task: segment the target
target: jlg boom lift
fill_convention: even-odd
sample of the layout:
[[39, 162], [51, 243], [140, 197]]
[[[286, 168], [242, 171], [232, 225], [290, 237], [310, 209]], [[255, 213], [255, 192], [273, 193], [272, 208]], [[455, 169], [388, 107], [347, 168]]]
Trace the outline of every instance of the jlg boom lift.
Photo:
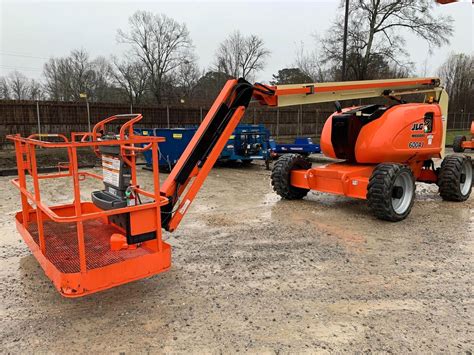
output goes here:
[[[158, 168], [158, 147], [163, 138], [134, 135], [133, 126], [141, 119], [141, 115], [117, 115], [99, 122], [90, 133], [73, 133], [70, 140], [62, 135], [35, 135], [25, 138], [16, 135], [7, 137], [15, 143], [19, 177], [13, 181], [21, 193], [22, 211], [16, 214], [17, 228], [48, 276], [63, 296], [78, 297], [167, 270], [171, 263], [171, 247], [162, 240], [162, 229], [172, 232], [176, 229], [252, 99], [269, 106], [286, 106], [375, 97], [386, 97], [395, 100], [392, 105], [367, 105], [342, 109], [337, 102], [337, 111], [328, 118], [322, 131], [321, 148], [326, 155], [343, 161], [315, 167], [302, 157], [294, 154], [283, 156], [276, 162], [272, 175], [272, 184], [277, 194], [287, 199], [302, 199], [311, 189], [368, 200], [370, 209], [378, 218], [395, 221], [405, 218], [411, 210], [415, 193], [415, 181], [438, 184], [440, 193], [444, 200], [462, 201], [468, 199], [472, 183], [472, 164], [467, 156], [445, 156], [440, 168], [435, 169], [432, 158], [443, 158], [444, 150], [448, 97], [436, 78], [404, 79], [274, 86], [253, 85], [242, 79], [227, 82], [175, 167], [160, 188]], [[35, 151], [37, 147], [68, 149], [69, 159], [66, 169], [54, 174], [38, 175]], [[56, 178], [72, 179], [74, 201], [64, 205], [48, 206], [41, 197], [41, 183]], [[151, 148], [153, 156], [153, 191], [146, 191], [138, 184], [135, 161], [137, 153]], [[91, 147], [102, 160], [103, 175], [78, 170], [77, 148]], [[104, 189], [92, 193], [92, 202], [81, 201], [80, 185], [82, 180], [89, 177], [103, 181]], [[409, 94], [424, 94], [424, 103], [404, 103], [399, 97]], [[109, 133], [108, 128], [121, 120], [126, 120], [117, 133]], [[56, 136], [56, 142], [44, 141]], [[31, 180], [33, 191], [29, 188], [27, 180]]]
[[455, 137], [453, 141], [453, 151], [456, 152], [462, 153], [465, 149], [469, 149], [474, 150], [474, 120], [473, 122], [472, 120], [470, 129], [471, 137], [468, 141], [465, 136], [461, 136], [461, 135]]

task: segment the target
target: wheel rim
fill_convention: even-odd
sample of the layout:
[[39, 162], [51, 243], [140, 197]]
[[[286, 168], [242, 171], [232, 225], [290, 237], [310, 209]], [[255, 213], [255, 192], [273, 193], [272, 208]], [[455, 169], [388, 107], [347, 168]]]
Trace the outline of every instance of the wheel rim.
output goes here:
[[460, 190], [462, 195], [464, 196], [468, 194], [472, 185], [473, 171], [472, 165], [469, 160], [465, 160], [462, 167], [461, 173]]
[[[412, 197], [414, 191], [412, 178], [409, 172], [404, 171], [397, 177], [394, 183], [392, 191], [392, 199], [391, 199], [393, 210], [398, 214], [402, 214], [407, 211], [411, 203]], [[396, 191], [399, 194], [395, 194]], [[399, 192], [401, 188], [401, 193]]]

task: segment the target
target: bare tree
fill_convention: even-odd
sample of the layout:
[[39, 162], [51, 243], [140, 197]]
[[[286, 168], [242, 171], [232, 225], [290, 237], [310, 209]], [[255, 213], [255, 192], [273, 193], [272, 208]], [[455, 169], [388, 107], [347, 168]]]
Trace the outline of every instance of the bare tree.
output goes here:
[[144, 63], [140, 61], [134, 61], [128, 58], [121, 61], [114, 57], [112, 60], [114, 65], [114, 69], [112, 74], [117, 85], [124, 90], [130, 103], [134, 104], [138, 104], [142, 101], [147, 89], [149, 78], [148, 71]]
[[442, 80], [446, 89], [450, 96], [450, 111], [457, 112], [455, 111], [474, 112], [474, 104], [472, 99], [474, 96], [474, 55], [460, 54], [451, 54], [446, 61], [442, 64], [438, 70], [438, 74]]
[[[352, 0], [350, 6], [348, 33], [348, 69], [346, 77], [362, 80], [371, 78], [377, 73], [373, 70], [384, 61], [388, 67], [401, 67], [406, 71], [412, 64], [405, 59], [409, 57], [405, 49], [405, 41], [401, 34], [405, 31], [413, 33], [427, 42], [431, 48], [438, 47], [449, 43], [449, 39], [453, 33], [452, 18], [444, 15], [434, 16], [431, 10], [434, 5], [434, 1], [428, 0]], [[340, 65], [342, 61], [343, 17], [337, 16], [334, 25], [330, 28], [322, 42], [323, 52], [325, 53], [323, 63], [330, 63], [335, 69], [335, 76], [340, 77]]]
[[9, 73], [7, 77], [0, 77], [0, 99], [28, 100], [42, 100], [44, 97], [43, 93], [42, 84], [38, 81], [34, 79], [29, 79], [24, 75], [18, 71], [14, 71]]
[[42, 86], [40, 82], [34, 79], [29, 79], [24, 75], [17, 71], [13, 71], [6, 76], [8, 77], [0, 77], [0, 99], [28, 100], [38, 100], [43, 99]]
[[189, 100], [192, 96], [199, 80], [203, 74], [200, 70], [197, 64], [197, 60], [194, 55], [190, 54], [189, 59], [183, 62], [179, 67], [174, 78], [174, 86], [176, 87], [177, 93], [180, 98], [181, 99], [185, 98]]
[[294, 66], [307, 76], [310, 77], [312, 82], [321, 82], [329, 80], [329, 75], [328, 70], [324, 68], [321, 64], [321, 60], [315, 50], [309, 51], [310, 52], [305, 51], [304, 43], [301, 42], [297, 48], [296, 51]]
[[0, 77], [0, 99], [10, 99], [10, 90], [7, 79], [4, 77]]
[[70, 100], [80, 100], [80, 93], [85, 93], [91, 96], [91, 82], [93, 74], [91, 65], [88, 54], [83, 50], [73, 50], [69, 57], [59, 58], [51, 58], [44, 66], [43, 73], [46, 81], [45, 86], [46, 90], [52, 99], [69, 101]]
[[59, 100], [67, 100], [69, 95], [64, 92], [67, 85], [64, 81], [68, 80], [67, 79], [65, 74], [64, 76], [61, 69], [63, 60], [62, 59], [50, 58], [49, 61], [44, 64], [43, 69], [43, 74], [45, 78], [45, 90], [48, 95], [50, 99], [58, 101]]
[[110, 100], [114, 98], [114, 89], [111, 84], [112, 78], [112, 69], [110, 64], [105, 58], [101, 57], [91, 60], [88, 54], [84, 49], [73, 50], [69, 56], [62, 58], [51, 58], [44, 66], [43, 72], [45, 80], [44, 88], [49, 97], [54, 100], [80, 100], [80, 94], [86, 93], [90, 100], [101, 101]]
[[7, 76], [8, 85], [10, 89], [12, 94], [12, 98], [16, 100], [25, 100], [29, 98], [29, 82], [27, 77], [21, 73], [17, 71], [13, 71]]
[[28, 98], [32, 100], [40, 100], [44, 99], [42, 84], [38, 81], [32, 78], [29, 82]]
[[154, 14], [150, 12], [142, 11], [136, 11], [129, 19], [130, 30], [126, 32], [122, 30], [118, 30], [118, 41], [122, 43], [126, 43], [131, 45], [133, 55], [143, 62], [147, 68], [150, 79], [150, 86], [157, 103], [161, 103], [163, 94], [163, 88], [166, 77], [178, 68], [187, 58], [189, 50], [193, 47], [186, 25], [179, 23], [163, 14]]
[[113, 69], [111, 63], [104, 57], [100, 56], [91, 61], [91, 68], [90, 89], [92, 98], [96, 101], [114, 101], [116, 95], [115, 94], [112, 86], [113, 76]]
[[236, 78], [239, 77], [245, 78], [250, 80], [253, 75], [264, 68], [265, 64], [265, 60], [271, 52], [265, 48], [263, 40], [255, 35], [244, 36], [239, 31], [235, 31], [218, 46], [215, 56], [215, 69], [226, 74]]
[[69, 70], [72, 100], [80, 100], [80, 93], [86, 93], [91, 99], [93, 96], [93, 90], [94, 70], [93, 65], [89, 59], [88, 53], [85, 50], [82, 49], [78, 50], [73, 50], [70, 55], [68, 59]]

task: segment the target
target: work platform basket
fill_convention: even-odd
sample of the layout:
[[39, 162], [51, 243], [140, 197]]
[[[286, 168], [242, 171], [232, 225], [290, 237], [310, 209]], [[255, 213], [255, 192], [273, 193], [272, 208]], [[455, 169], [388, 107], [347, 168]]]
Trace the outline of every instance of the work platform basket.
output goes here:
[[[133, 125], [143, 117], [137, 113], [133, 115], [116, 115], [99, 122], [91, 133], [72, 133], [70, 139], [63, 135], [53, 134], [32, 135], [26, 138], [16, 135], [7, 136], [15, 145], [18, 173], [18, 178], [12, 179], [13, 184], [20, 190], [22, 210], [16, 214], [16, 224], [18, 230], [45, 272], [60, 293], [66, 297], [78, 297], [162, 272], [169, 268], [171, 263], [170, 245], [162, 241], [161, 224], [161, 207], [168, 204], [168, 198], [160, 195], [158, 163], [158, 143], [163, 142], [163, 137], [135, 136], [133, 132]], [[87, 178], [103, 180], [103, 176], [89, 171], [78, 171], [78, 148], [89, 147], [100, 156], [102, 151], [109, 149], [116, 149], [121, 158], [130, 168], [131, 191], [140, 203], [128, 204], [123, 207], [105, 210], [91, 202], [81, 202], [81, 181]], [[41, 181], [53, 179], [71, 179], [73, 187], [73, 202], [51, 206], [45, 203], [41, 196]], [[38, 149], [66, 149], [68, 154], [68, 162], [58, 167], [58, 173], [38, 174], [36, 154]], [[153, 154], [153, 178], [154, 188], [152, 192], [143, 190], [137, 183], [136, 164], [136, 153], [150, 149]], [[135, 234], [153, 234], [149, 240], [131, 245], [125, 243], [117, 248], [111, 247], [111, 239], [126, 233]], [[120, 133], [112, 140], [101, 139], [106, 124], [124, 119], [128, 120], [120, 128]], [[112, 216], [127, 215], [129, 222], [128, 231], [113, 222]], [[140, 196], [148, 201], [142, 204]], [[109, 175], [115, 172], [103, 170]], [[64, 191], [57, 191], [63, 196]]]

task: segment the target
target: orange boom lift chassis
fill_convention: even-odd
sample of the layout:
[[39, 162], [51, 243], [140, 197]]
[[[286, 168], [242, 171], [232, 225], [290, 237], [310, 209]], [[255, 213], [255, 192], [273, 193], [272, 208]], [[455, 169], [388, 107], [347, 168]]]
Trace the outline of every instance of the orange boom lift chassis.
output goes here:
[[465, 136], [456, 136], [453, 141], [453, 151], [456, 152], [462, 153], [466, 149], [474, 149], [474, 121], [472, 121], [470, 131], [471, 135], [471, 139], [467, 140]]
[[[143, 117], [139, 114], [112, 116], [96, 124], [91, 133], [72, 133], [70, 139], [59, 134], [33, 135], [25, 139], [19, 135], [7, 136], [15, 145], [19, 177], [12, 182], [20, 190], [22, 211], [16, 214], [17, 228], [48, 276], [63, 296], [78, 297], [165, 271], [171, 266], [170, 246], [162, 240], [162, 229], [173, 232], [178, 226], [252, 99], [269, 106], [289, 106], [358, 98], [389, 97], [399, 101], [393, 106], [369, 105], [338, 110], [326, 122], [320, 141], [325, 155], [345, 159], [344, 162], [314, 168], [299, 155], [284, 156], [275, 165], [272, 175], [273, 188], [284, 198], [302, 198], [311, 189], [371, 200], [371, 195], [376, 196], [375, 214], [380, 218], [398, 220], [407, 216], [407, 212], [393, 214], [394, 208], [411, 207], [415, 180], [439, 184], [443, 198], [458, 200], [466, 199], [472, 183], [472, 165], [466, 157], [446, 158], [440, 170], [435, 170], [431, 157], [443, 157], [447, 111], [447, 95], [436, 78], [416, 78], [336, 83], [324, 83], [275, 86], [253, 85], [242, 79], [227, 82], [176, 165], [160, 187], [158, 164], [158, 147], [164, 138], [134, 135], [133, 126]], [[41, 199], [41, 182], [57, 178], [73, 180], [73, 200], [70, 204], [50, 206]], [[68, 150], [69, 162], [56, 174], [38, 174], [36, 152], [37, 147]], [[153, 152], [153, 191], [146, 191], [138, 185], [136, 169], [136, 153], [149, 149]], [[77, 149], [88, 146], [102, 159], [103, 175], [78, 170]], [[92, 192], [89, 202], [81, 201], [81, 180], [93, 178], [103, 181], [104, 189]], [[425, 103], [405, 104], [398, 97], [403, 94], [425, 94]], [[117, 133], [107, 133], [107, 128], [121, 120], [125, 120]], [[461, 169], [452, 177], [452, 169]]]

